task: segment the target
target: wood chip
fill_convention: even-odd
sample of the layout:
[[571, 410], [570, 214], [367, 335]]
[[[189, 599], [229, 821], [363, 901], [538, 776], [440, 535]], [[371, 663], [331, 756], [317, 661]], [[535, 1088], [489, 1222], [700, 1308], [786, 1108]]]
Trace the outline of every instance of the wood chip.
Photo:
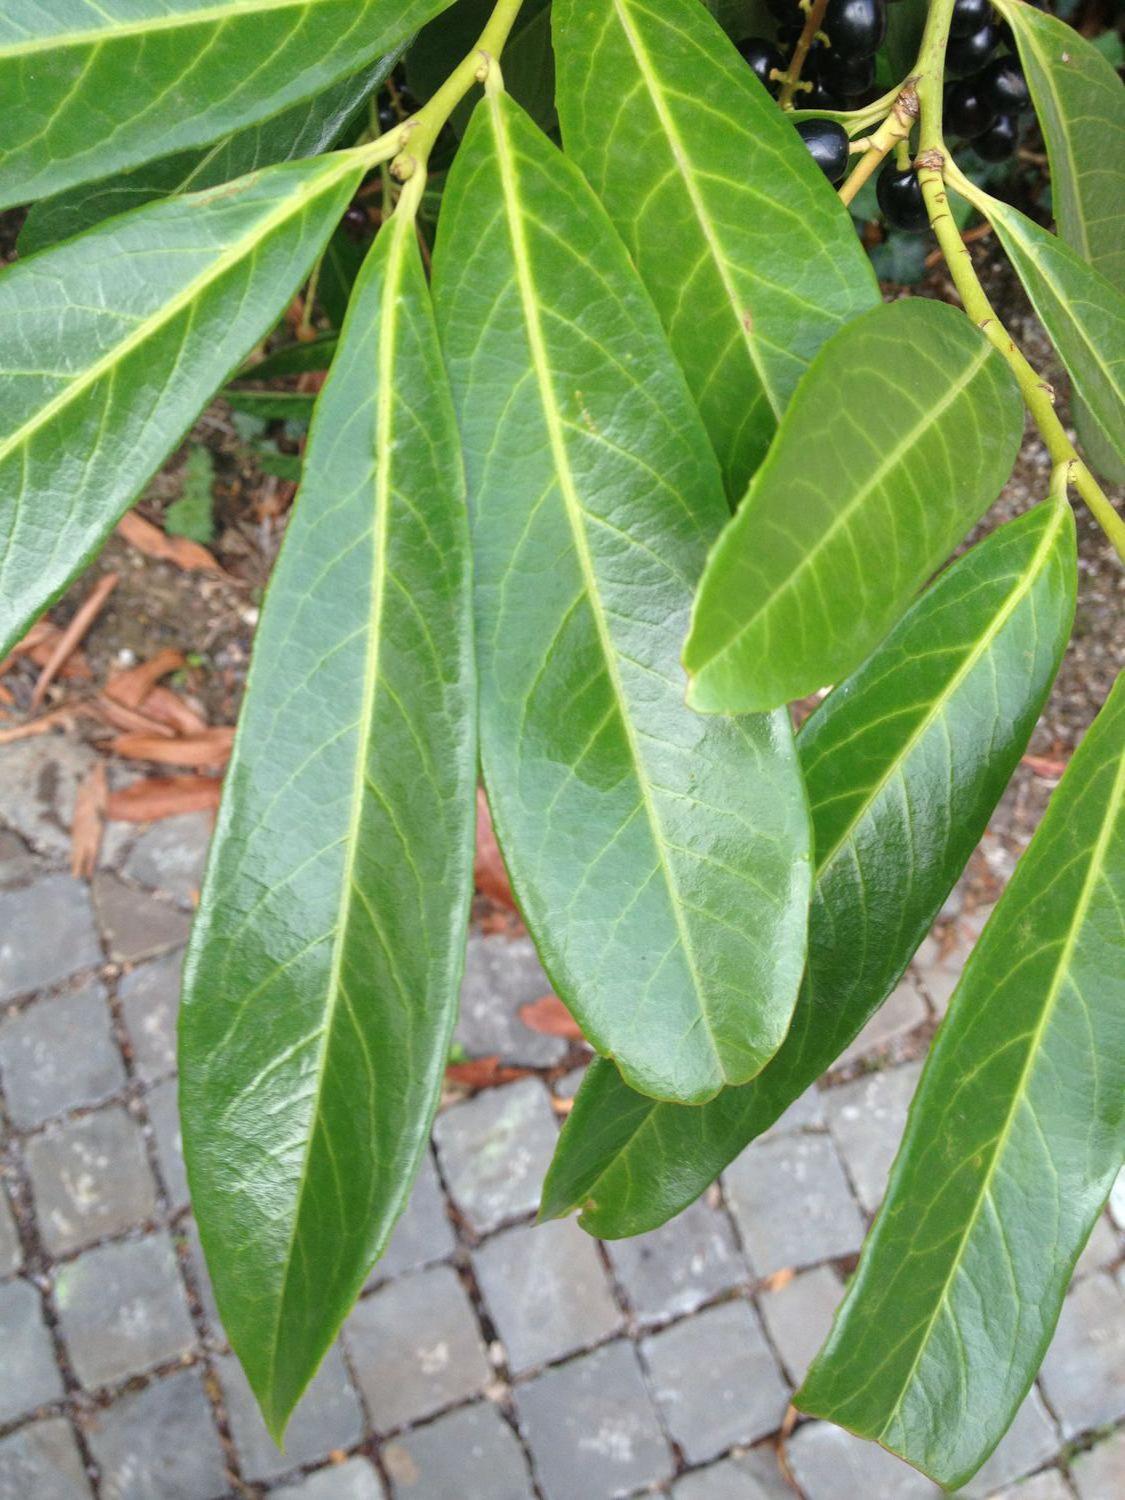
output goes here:
[[220, 574], [224, 571], [212, 554], [203, 546], [184, 537], [171, 537], [134, 511], [129, 511], [119, 523], [116, 530], [121, 537], [143, 554], [156, 560], [168, 562], [185, 571], [203, 571]]
[[482, 894], [502, 905], [514, 908], [515, 902], [506, 870], [493, 829], [487, 800], [483, 789], [477, 788], [476, 850], [474, 864], [474, 878], [476, 889]]
[[106, 694], [116, 702], [134, 710], [139, 710], [159, 679], [184, 666], [185, 660], [181, 652], [167, 647], [156, 653], [153, 657], [130, 668], [114, 672], [108, 679], [105, 690]]
[[109, 726], [124, 734], [142, 734], [157, 735], [170, 738], [176, 733], [172, 728], [143, 713], [116, 702], [103, 694], [96, 699], [93, 707]]
[[559, 997], [551, 993], [535, 1001], [525, 1003], [518, 1008], [518, 1015], [525, 1026], [536, 1032], [578, 1041], [584, 1040], [581, 1029]]
[[230, 728], [216, 728], [194, 736], [172, 737], [156, 734], [125, 734], [114, 739], [108, 747], [112, 753], [124, 758], [176, 766], [219, 769], [229, 761], [235, 731]]
[[63, 665], [93, 624], [119, 580], [117, 573], [105, 574], [95, 585], [88, 597], [62, 632], [40, 674], [32, 694], [30, 708], [33, 713], [42, 703], [46, 691]]
[[108, 792], [105, 764], [98, 761], [77, 788], [71, 832], [71, 872], [73, 876], [89, 880], [95, 872], [104, 829], [105, 811]]
[[200, 776], [177, 777], [157, 777], [140, 780], [121, 790], [109, 792], [106, 808], [106, 818], [115, 821], [140, 822], [154, 821], [194, 811], [217, 809], [221, 794], [221, 782], [219, 778]]
[[145, 715], [165, 725], [178, 734], [187, 735], [202, 733], [209, 728], [207, 720], [172, 689], [162, 686], [156, 686], [151, 689], [143, 701], [142, 708]]
[[534, 1070], [502, 1065], [499, 1057], [495, 1055], [447, 1065], [445, 1072], [446, 1079], [469, 1089], [476, 1090], [502, 1085], [530, 1075]]

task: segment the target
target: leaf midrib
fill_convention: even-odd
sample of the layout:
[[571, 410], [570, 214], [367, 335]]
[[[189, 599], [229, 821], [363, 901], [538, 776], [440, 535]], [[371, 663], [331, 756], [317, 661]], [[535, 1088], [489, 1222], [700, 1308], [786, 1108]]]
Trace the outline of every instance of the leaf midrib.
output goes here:
[[698, 1008], [721, 1078], [727, 1076], [706, 1006], [694, 949], [682, 913], [678, 886], [666, 856], [663, 832], [630, 716], [609, 629], [601, 604], [596, 577], [581, 516], [583, 509], [574, 481], [551, 377], [551, 368], [538, 311], [526, 232], [518, 195], [518, 174], [501, 109], [501, 94], [493, 88], [485, 90], [496, 143], [497, 164], [510, 232], [515, 277], [527, 331], [529, 352], [539, 392], [559, 486], [607, 672], [630, 753], [657, 858], [670, 899], [673, 918], [698, 1001]]
[[[850, 522], [851, 518], [923, 434], [933, 428], [944, 413], [967, 389], [994, 352], [982, 335], [982, 347], [959, 377], [948, 386], [940, 401], [925, 410], [922, 416], [881, 460], [869, 478], [833, 519], [796, 565], [724, 642], [721, 646], [688, 671], [694, 680], [708, 671], [735, 649], [777, 599], [791, 590], [806, 570], [814, 566], [825, 548], [838, 531]], [[765, 483], [773, 472], [770, 467], [759, 471], [759, 484]], [[748, 496], [742, 506], [751, 507], [755, 497]], [[736, 525], [743, 514], [741, 510], [731, 524]]]
[[212, 22], [223, 24], [269, 12], [301, 9], [310, 10], [321, 4], [335, 4], [339, 0], [238, 0], [237, 4], [214, 4], [192, 11], [183, 11], [131, 22], [118, 22], [111, 17], [109, 24], [101, 28], [61, 32], [0, 47], [0, 64], [10, 59], [68, 47], [87, 46], [101, 46], [128, 36], [146, 36], [153, 32], [174, 31]]

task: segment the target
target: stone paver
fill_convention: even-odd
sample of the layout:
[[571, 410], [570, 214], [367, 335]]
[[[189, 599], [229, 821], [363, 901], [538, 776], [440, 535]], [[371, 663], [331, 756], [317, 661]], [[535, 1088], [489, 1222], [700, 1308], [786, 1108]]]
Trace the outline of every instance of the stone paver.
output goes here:
[[812, 1135], [786, 1135], [754, 1142], [724, 1173], [727, 1198], [738, 1222], [753, 1271], [763, 1276], [784, 1268], [797, 1268], [858, 1251], [864, 1237], [864, 1226], [833, 1145], [827, 1137]]
[[188, 1265], [200, 1298], [206, 1322], [212, 1336], [212, 1342], [217, 1342], [225, 1346], [226, 1340], [215, 1301], [213, 1289], [203, 1253], [197, 1226], [191, 1219], [183, 1229], [188, 1247]]
[[565, 1039], [533, 1031], [519, 1019], [518, 1007], [547, 995], [552, 989], [529, 937], [511, 938], [472, 933], [468, 939], [456, 1039], [472, 1056], [498, 1055], [510, 1064], [543, 1067], [560, 1062], [569, 1047]]
[[179, 1117], [177, 1079], [171, 1078], [157, 1085], [147, 1094], [145, 1102], [157, 1149], [157, 1158], [172, 1210], [177, 1211], [188, 1204], [189, 1196], [183, 1153], [182, 1136]]
[[614, 1272], [637, 1319], [643, 1323], [662, 1322], [694, 1311], [713, 1297], [748, 1279], [749, 1271], [725, 1214], [700, 1199], [683, 1213], [653, 1232], [612, 1242], [607, 1246]]
[[386, 1432], [428, 1416], [480, 1392], [492, 1375], [471, 1304], [453, 1269], [438, 1266], [394, 1282], [362, 1299], [346, 1320], [345, 1337], [357, 1379], [376, 1431]]
[[60, 1269], [54, 1289], [61, 1330], [78, 1378], [87, 1389], [116, 1382], [187, 1353], [196, 1342], [171, 1237], [163, 1231], [143, 1239], [106, 1245], [88, 1251]]
[[557, 1128], [548, 1093], [537, 1079], [529, 1078], [501, 1088], [487, 1090], [437, 1116], [434, 1134], [443, 1173], [455, 1202], [478, 1233], [487, 1233], [510, 1219], [528, 1215], [537, 1209], [541, 1184], [557, 1141]]
[[86, 1430], [90, 1449], [100, 1469], [103, 1500], [212, 1500], [230, 1494], [224, 1458], [198, 1370], [183, 1370], [122, 1396], [111, 1407], [95, 1411]]
[[54, 985], [78, 971], [100, 965], [103, 959], [87, 885], [64, 874], [50, 874], [28, 886], [0, 892], [0, 1001]]
[[908, 1035], [927, 1019], [929, 1012], [920, 990], [909, 973], [891, 993], [853, 1042], [843, 1051], [833, 1066], [840, 1068], [884, 1050]]
[[670, 1477], [673, 1460], [642, 1377], [633, 1345], [619, 1341], [547, 1371], [514, 1391], [520, 1425], [532, 1451], [546, 1500], [613, 1500]]
[[116, 1234], [149, 1218], [156, 1207], [155, 1185], [146, 1157], [141, 1127], [121, 1106], [113, 1105], [95, 1113], [53, 1128], [27, 1142], [26, 1156], [40, 1232], [47, 1250], [58, 1255], [83, 1247], [104, 1236]]
[[1120, 1257], [1121, 1251], [1118, 1239], [1108, 1218], [1103, 1214], [1096, 1220], [1090, 1236], [1079, 1258], [1075, 1268], [1075, 1275], [1081, 1277], [1104, 1268]]
[[359, 1442], [363, 1428], [362, 1411], [339, 1347], [333, 1345], [294, 1412], [285, 1434], [285, 1453], [278, 1449], [264, 1424], [246, 1377], [234, 1355], [224, 1355], [215, 1362], [225, 1399], [233, 1438], [245, 1478], [257, 1481], [272, 1479], [303, 1465], [324, 1459], [332, 1450], [346, 1449]]
[[191, 919], [187, 914], [163, 900], [127, 884], [111, 873], [99, 872], [95, 876], [91, 886], [98, 924], [110, 955], [115, 962], [127, 963], [138, 962], [183, 945], [189, 936]]
[[764, 1452], [753, 1451], [731, 1457], [682, 1477], [671, 1487], [672, 1500], [793, 1500], [794, 1492], [782, 1477], [773, 1451], [767, 1448]]
[[356, 1457], [339, 1464], [334, 1464], [309, 1475], [294, 1483], [284, 1485], [271, 1492], [273, 1500], [384, 1500], [386, 1491], [376, 1470], [365, 1458]]
[[26, 1281], [14, 1280], [0, 1286], [0, 1327], [3, 1339], [3, 1355], [0, 1359], [0, 1424], [6, 1423], [63, 1394], [63, 1381], [56, 1364], [50, 1334], [44, 1319], [41, 1299], [36, 1289]]
[[865, 1211], [873, 1214], [881, 1203], [889, 1172], [901, 1140], [909, 1107], [923, 1067], [920, 1062], [867, 1075], [826, 1093], [826, 1108], [830, 1129]]
[[527, 1462], [516, 1436], [495, 1407], [487, 1402], [479, 1402], [441, 1418], [383, 1447], [383, 1460], [390, 1476], [394, 1500], [509, 1500], [534, 1500]]
[[[0, 886], [7, 887], [24, 883], [41, 871], [42, 865], [30, 851], [22, 839], [6, 829], [0, 829]], [[0, 763], [0, 776], [3, 771], [2, 761]]]
[[1125, 1294], [1119, 1284], [1106, 1274], [1097, 1274], [1080, 1281], [1065, 1300], [1056, 1332], [1041, 1370], [1041, 1382], [1046, 1398], [1061, 1423], [1063, 1437], [1069, 1440], [1080, 1433], [1106, 1425], [1125, 1416]]
[[0, 821], [18, 833], [38, 852], [63, 861], [69, 856], [75, 792], [79, 783], [98, 759], [97, 754], [74, 738], [50, 736], [43, 739], [30, 739], [5, 746], [0, 754]]
[[[1068, 1485], [1058, 1469], [1051, 1468], [995, 1493], [991, 1500], [1074, 1500], [1074, 1492]], [[1104, 1496], [1097, 1500], [1116, 1500], [1116, 1497]]]
[[807, 1089], [792, 1102], [767, 1131], [763, 1133], [762, 1139], [799, 1130], [820, 1128], [824, 1123], [823, 1092], [814, 1084]]
[[121, 979], [118, 990], [125, 1026], [132, 1048], [134, 1069], [143, 1082], [150, 1083], [168, 1075], [176, 1066], [176, 1031], [183, 953], [179, 951], [140, 966]]
[[100, 1104], [123, 1088], [127, 1076], [114, 1038], [104, 987], [94, 982], [71, 994], [41, 998], [0, 1021], [0, 1071], [9, 1112], [17, 1129], [33, 1128], [54, 1116], [77, 1107]]
[[92, 1500], [92, 1492], [72, 1429], [63, 1417], [51, 1417], [24, 1426], [0, 1441], [0, 1500]]
[[622, 1321], [594, 1241], [571, 1219], [513, 1228], [489, 1240], [473, 1257], [477, 1279], [514, 1373], [521, 1373], [602, 1341], [618, 1329]]
[[1125, 1232], [1125, 1166], [1118, 1173], [1108, 1199], [1108, 1207], [1110, 1215], [1119, 1231]]
[[19, 1268], [22, 1262], [22, 1250], [15, 1218], [2, 1184], [0, 1182], [0, 1278], [14, 1274]]
[[200, 885], [212, 830], [212, 816], [207, 813], [191, 813], [157, 822], [140, 835], [123, 865], [124, 874], [141, 885], [167, 893], [183, 902], [190, 902]]
[[737, 1299], [714, 1307], [645, 1339], [640, 1347], [650, 1375], [653, 1392], [668, 1429], [690, 1463], [704, 1463], [736, 1444], [746, 1445], [779, 1428], [788, 1404], [788, 1393], [753, 1310], [747, 1302]]
[[760, 1294], [759, 1305], [769, 1334], [794, 1385], [799, 1384], [829, 1331], [834, 1314], [844, 1294], [843, 1283], [829, 1267], [821, 1266], [798, 1274], [778, 1290], [766, 1290]]
[[1120, 1429], [1086, 1451], [1075, 1455], [1071, 1462], [1071, 1472], [1080, 1500], [1118, 1500], [1125, 1495], [1125, 1430]]
[[917, 1471], [875, 1443], [865, 1441], [831, 1424], [816, 1422], [803, 1425], [791, 1438], [788, 1447], [789, 1460], [795, 1476], [808, 1500], [939, 1500], [944, 1492]]
[[990, 1496], [998, 1489], [1040, 1468], [1056, 1454], [1059, 1448], [1059, 1437], [1054, 1421], [1034, 1386], [1018, 1411], [1011, 1426], [990, 1458], [974, 1477], [957, 1493], [969, 1500]]
[[367, 1284], [371, 1286], [447, 1258], [453, 1253], [456, 1243], [454, 1232], [446, 1211], [440, 1182], [432, 1156], [427, 1152], [423, 1159], [407, 1205], [394, 1230], [387, 1250], [373, 1268]]
[[575, 1097], [585, 1078], [587, 1070], [587, 1066], [580, 1066], [572, 1069], [562, 1076], [554, 1081], [552, 1087], [554, 1095], [561, 1099], [571, 1099]]

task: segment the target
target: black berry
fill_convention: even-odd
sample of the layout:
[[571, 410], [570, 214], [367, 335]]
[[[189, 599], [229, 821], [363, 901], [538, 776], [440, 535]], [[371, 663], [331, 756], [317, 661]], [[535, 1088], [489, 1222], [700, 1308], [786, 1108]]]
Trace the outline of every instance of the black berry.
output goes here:
[[928, 217], [922, 192], [916, 172], [911, 168], [903, 170], [898, 168], [893, 160], [884, 164], [876, 183], [876, 193], [878, 204], [889, 224], [896, 228], [913, 233], [920, 232], [928, 227]]
[[956, 72], [965, 73], [975, 71], [985, 63], [993, 51], [998, 41], [998, 30], [990, 22], [967, 36], [951, 39], [947, 49], [946, 58], [948, 65]]
[[1019, 131], [1017, 116], [1007, 113], [998, 117], [990, 128], [972, 140], [972, 147], [981, 158], [989, 162], [999, 162], [1005, 160], [1015, 152]]
[[380, 130], [384, 134], [395, 128], [400, 122], [398, 113], [390, 103], [380, 105], [378, 112], [378, 119]]
[[989, 62], [980, 74], [978, 82], [981, 95], [999, 113], [1017, 113], [1028, 108], [1030, 101], [1029, 90], [1021, 67], [1017, 59], [1011, 56], [1000, 56]]
[[983, 96], [979, 87], [979, 78], [973, 77], [948, 85], [945, 92], [944, 105], [945, 124], [952, 135], [970, 140], [990, 127], [996, 118], [997, 111]]
[[875, 60], [873, 55], [846, 58], [832, 50], [824, 54], [817, 65], [817, 78], [826, 90], [843, 98], [850, 99], [862, 94], [873, 85], [875, 74]]
[[798, 122], [796, 128], [814, 161], [824, 173], [830, 182], [836, 183], [844, 176], [849, 157], [849, 138], [843, 127], [834, 121], [817, 119]]
[[842, 56], [851, 57], [874, 54], [883, 40], [886, 29], [886, 12], [884, 0], [829, 0], [822, 28], [828, 37], [833, 51]]
[[784, 61], [780, 52], [771, 42], [759, 37], [751, 37], [738, 44], [739, 52], [763, 85], [772, 92], [776, 92], [778, 84], [770, 78], [771, 70], [783, 70]]
[[951, 18], [950, 32], [953, 37], [963, 37], [972, 34], [991, 20], [991, 9], [989, 0], [955, 0]]
[[814, 81], [811, 91], [803, 91], [795, 96], [795, 102], [798, 108], [806, 109], [833, 110], [839, 108], [839, 102], [834, 95], [824, 88], [822, 84]]

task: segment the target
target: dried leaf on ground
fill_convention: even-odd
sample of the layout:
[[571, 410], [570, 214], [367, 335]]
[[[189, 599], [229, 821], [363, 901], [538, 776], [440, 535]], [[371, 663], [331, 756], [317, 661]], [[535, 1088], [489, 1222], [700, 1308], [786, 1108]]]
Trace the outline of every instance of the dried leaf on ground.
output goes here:
[[523, 1024], [532, 1030], [544, 1034], [580, 1041], [584, 1039], [581, 1029], [559, 997], [553, 994], [549, 994], [535, 1001], [525, 1003], [519, 1007], [518, 1013]]
[[105, 723], [123, 734], [142, 734], [159, 735], [170, 739], [175, 731], [166, 725], [140, 711], [127, 707], [102, 694], [94, 701], [92, 708]]
[[515, 902], [506, 870], [493, 829], [487, 800], [483, 789], [477, 788], [477, 816], [476, 849], [474, 864], [474, 877], [476, 888], [481, 894], [503, 905], [515, 908]]
[[182, 735], [191, 735], [205, 732], [209, 727], [206, 719], [175, 692], [163, 686], [156, 686], [149, 691], [142, 704], [144, 714]]
[[448, 1064], [446, 1068], [446, 1080], [474, 1090], [498, 1086], [512, 1082], [529, 1075], [534, 1070], [503, 1065], [497, 1055]]
[[172, 776], [142, 779], [121, 790], [110, 792], [107, 802], [106, 817], [114, 821], [143, 822], [154, 821], [195, 811], [217, 809], [221, 794], [221, 782], [218, 778], [202, 776]]
[[206, 548], [184, 537], [170, 537], [134, 511], [130, 511], [121, 519], [116, 528], [119, 535], [143, 554], [157, 560], [166, 561], [186, 571], [224, 572], [219, 563]]
[[105, 813], [108, 791], [105, 763], [98, 762], [90, 770], [77, 789], [71, 832], [71, 873], [77, 878], [91, 879], [95, 871], [104, 829]]
[[180, 652], [167, 647], [157, 652], [153, 657], [130, 668], [113, 673], [107, 682], [105, 692], [112, 699], [128, 708], [139, 710], [160, 678], [184, 666], [184, 657]]
[[99, 579], [84, 602], [54, 644], [33, 690], [30, 705], [32, 713], [40, 706], [51, 683], [93, 624], [119, 580], [117, 573], [109, 573]]
[[161, 734], [123, 734], [112, 741], [109, 747], [112, 753], [125, 758], [178, 766], [208, 768], [221, 768], [229, 761], [234, 735], [234, 728], [215, 728], [198, 735], [169, 738]]
[[0, 730], [0, 745], [5, 745], [48, 732], [56, 727], [71, 727], [79, 714], [91, 712], [87, 705], [79, 704], [65, 704], [25, 723]]

